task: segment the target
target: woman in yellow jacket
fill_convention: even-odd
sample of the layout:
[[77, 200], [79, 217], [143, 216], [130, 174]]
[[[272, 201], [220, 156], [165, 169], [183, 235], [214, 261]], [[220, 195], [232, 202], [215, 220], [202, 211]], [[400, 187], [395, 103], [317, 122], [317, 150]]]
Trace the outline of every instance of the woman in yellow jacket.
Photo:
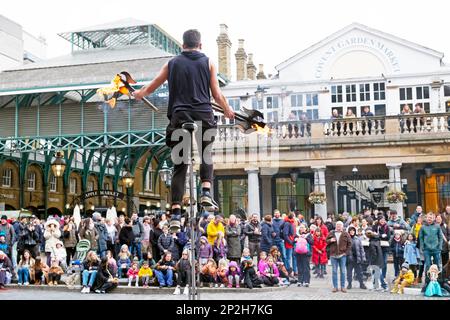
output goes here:
[[208, 241], [211, 246], [214, 246], [216, 240], [220, 231], [221, 231], [223, 236], [225, 234], [225, 230], [224, 226], [222, 222], [223, 218], [219, 215], [216, 215], [214, 220], [212, 221], [208, 224], [206, 232], [207, 232], [207, 237]]

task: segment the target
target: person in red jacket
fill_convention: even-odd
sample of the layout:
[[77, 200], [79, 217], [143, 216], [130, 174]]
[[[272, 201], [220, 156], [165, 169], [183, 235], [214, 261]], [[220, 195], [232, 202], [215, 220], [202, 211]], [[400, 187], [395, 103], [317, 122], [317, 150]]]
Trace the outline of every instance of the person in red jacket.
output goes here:
[[326, 248], [327, 246], [326, 239], [322, 232], [320, 228], [316, 228], [313, 239], [314, 241], [312, 251], [312, 263], [315, 265], [317, 273], [316, 278], [324, 278], [324, 274], [328, 260], [327, 255]]
[[322, 235], [322, 236], [326, 238], [327, 237], [329, 232], [328, 228], [325, 224], [322, 217], [318, 216], [315, 221], [315, 225], [319, 228], [321, 229]]
[[293, 252], [295, 243], [296, 233], [296, 226], [293, 212], [291, 213], [285, 218], [285, 222], [283, 224], [283, 231], [282, 229], [283, 235], [284, 243], [286, 250], [286, 261], [284, 261], [286, 267], [291, 276], [294, 277], [297, 272], [297, 265], [295, 259], [293, 256]]

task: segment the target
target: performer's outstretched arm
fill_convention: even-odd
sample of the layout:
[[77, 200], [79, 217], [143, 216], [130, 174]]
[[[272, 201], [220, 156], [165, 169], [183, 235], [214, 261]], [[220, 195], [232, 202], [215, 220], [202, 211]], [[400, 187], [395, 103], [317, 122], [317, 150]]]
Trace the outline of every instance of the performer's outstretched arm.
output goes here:
[[136, 90], [133, 94], [134, 97], [138, 100], [142, 99], [142, 98], [151, 94], [152, 93], [166, 81], [167, 81], [168, 77], [168, 63], [166, 63], [162, 68], [157, 76], [146, 86], [145, 86], [139, 90]]
[[226, 99], [222, 93], [218, 83], [216, 67], [215, 66], [212, 62], [209, 63], [210, 67], [210, 82], [211, 92], [215, 102], [221, 106], [224, 112], [225, 117], [232, 119], [234, 118], [234, 112], [228, 104], [227, 100]]

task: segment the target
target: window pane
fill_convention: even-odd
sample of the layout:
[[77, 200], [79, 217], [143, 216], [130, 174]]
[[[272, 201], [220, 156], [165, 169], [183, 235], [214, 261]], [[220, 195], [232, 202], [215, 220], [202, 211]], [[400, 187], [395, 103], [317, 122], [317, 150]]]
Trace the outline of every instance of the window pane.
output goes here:
[[450, 96], [450, 85], [445, 85], [444, 88], [444, 95], [446, 96]]
[[375, 116], [382, 116], [386, 115], [386, 105], [382, 104], [383, 105], [375, 105]]
[[423, 99], [422, 91], [422, 87], [416, 87], [416, 98], [419, 99]]
[[384, 90], [383, 92], [381, 92], [379, 101], [380, 100], [385, 100], [386, 99]]
[[374, 83], [374, 91], [378, 91], [379, 89], [379, 84], [378, 83]]
[[337, 99], [335, 95], [332, 95], [332, 103], [336, 103], [337, 101]]
[[312, 98], [311, 94], [307, 94], [306, 97], [306, 106], [312, 106]]
[[427, 86], [425, 87], [423, 87], [423, 93], [424, 99], [429, 99], [430, 95], [429, 94], [429, 87]]
[[337, 86], [337, 89], [338, 93], [342, 93], [342, 86]]
[[331, 94], [332, 92], [332, 94], [336, 94], [336, 86], [332, 86]]
[[314, 106], [318, 106], [319, 105], [318, 102], [318, 96], [319, 95], [315, 94], [313, 96], [313, 104]]
[[405, 90], [406, 89], [402, 88], [400, 90], [400, 100], [405, 100], [406, 96], [405, 95]]
[[407, 88], [407, 100], [412, 100], [412, 88]]

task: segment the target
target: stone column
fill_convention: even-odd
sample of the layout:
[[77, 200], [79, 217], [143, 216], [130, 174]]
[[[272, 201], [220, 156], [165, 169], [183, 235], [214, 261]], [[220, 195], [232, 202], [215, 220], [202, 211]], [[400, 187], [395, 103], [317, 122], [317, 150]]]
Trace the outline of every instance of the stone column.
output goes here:
[[[389, 189], [391, 190], [402, 191], [401, 175], [400, 168], [402, 167], [402, 163], [388, 163], [386, 165], [389, 171]], [[392, 210], [396, 210], [399, 216], [403, 218], [403, 202], [399, 202], [401, 203], [395, 203], [389, 204], [390, 209]]]
[[251, 53], [248, 54], [247, 72], [247, 78], [250, 80], [256, 80], [256, 73], [257, 69], [253, 61], [253, 54]]
[[[314, 191], [319, 191], [325, 193], [326, 196], [327, 194], [326, 189], [326, 185], [325, 174], [326, 166], [313, 166], [311, 167], [314, 172]], [[322, 217], [325, 221], [327, 217], [327, 206], [326, 202], [323, 204], [315, 204], [315, 213]]]
[[217, 39], [218, 51], [218, 72], [223, 75], [227, 77], [228, 80], [231, 80], [231, 46], [232, 44], [229, 38], [228, 33], [228, 28], [226, 24], [220, 24], [220, 33]]
[[260, 207], [260, 199], [259, 176], [259, 168], [249, 168], [245, 169], [248, 175], [248, 200], [247, 217], [253, 214], [257, 214], [261, 216]]
[[259, 80], [267, 79], [266, 75], [264, 73], [264, 66], [263, 64], [259, 64], [259, 71], [256, 77], [258, 81]]
[[237, 51], [235, 55], [236, 59], [236, 80], [238, 81], [247, 80], [247, 55], [244, 48], [244, 41], [243, 39], [239, 39], [239, 46]]
[[442, 85], [432, 85], [430, 91], [430, 113], [438, 113], [445, 112], [444, 108], [442, 108], [442, 101], [440, 96], [440, 92], [444, 89], [440, 86]]

